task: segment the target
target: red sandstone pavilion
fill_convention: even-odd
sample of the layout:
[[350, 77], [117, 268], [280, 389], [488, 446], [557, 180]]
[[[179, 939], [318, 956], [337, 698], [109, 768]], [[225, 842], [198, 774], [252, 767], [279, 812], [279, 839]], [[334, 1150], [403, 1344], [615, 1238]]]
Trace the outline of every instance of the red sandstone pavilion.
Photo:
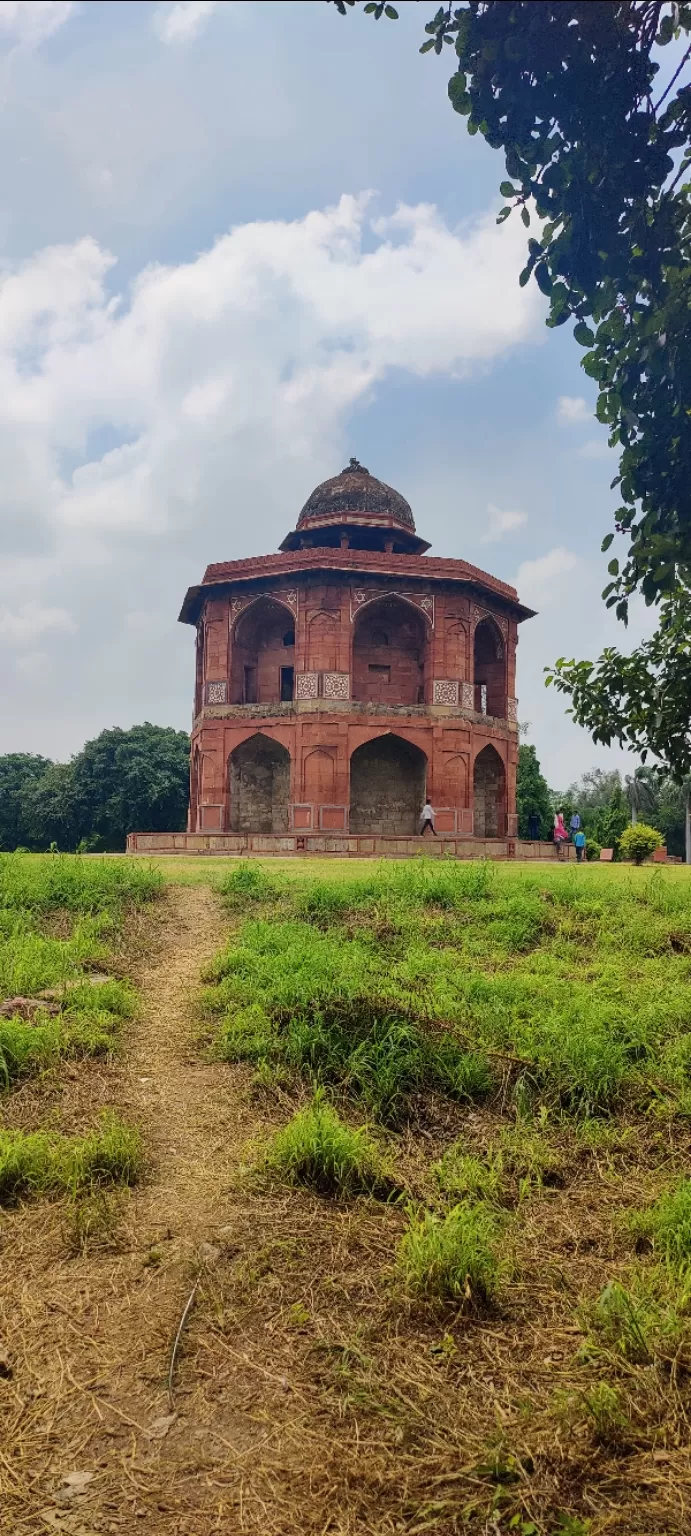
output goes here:
[[518, 741], [515, 677], [517, 626], [533, 612], [519, 603], [515, 589], [461, 560], [428, 557], [406, 500], [353, 459], [346, 470], [315, 488], [277, 553], [208, 566], [202, 584], [188, 590], [179, 620], [197, 626], [196, 673], [188, 833], [130, 835], [130, 851], [399, 853], [419, 850], [418, 819], [427, 795], [435, 809], [437, 838], [426, 838], [429, 851], [512, 856], [517, 832], [515, 794]]

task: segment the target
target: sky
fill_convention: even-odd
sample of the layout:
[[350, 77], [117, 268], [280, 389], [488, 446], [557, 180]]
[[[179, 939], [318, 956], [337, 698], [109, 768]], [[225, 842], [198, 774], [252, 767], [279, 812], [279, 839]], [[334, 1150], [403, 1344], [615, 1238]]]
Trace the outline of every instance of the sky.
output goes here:
[[566, 717], [564, 700], [544, 686], [543, 668], [560, 656], [595, 658], [604, 644], [632, 645], [650, 626], [650, 615], [636, 610], [627, 634], [605, 609], [599, 594], [607, 578], [600, 542], [611, 525], [616, 461], [593, 414], [595, 395], [567, 329], [545, 329], [545, 302], [534, 284], [517, 286], [527, 234], [516, 217], [496, 227], [503, 159], [467, 130], [447, 102], [448, 57], [419, 56], [427, 8], [403, 2], [396, 24], [308, 0], [148, 3], [0, 0], [0, 707], [0, 752], [30, 751], [65, 761], [103, 728], [147, 721], [190, 729], [194, 630], [176, 622], [182, 598], [209, 563], [275, 551], [315, 485], [355, 457], [407, 498], [432, 554], [466, 559], [513, 585], [539, 616], [521, 626], [518, 659], [519, 714], [551, 785], [561, 789], [590, 767], [634, 766], [622, 753], [600, 749]]

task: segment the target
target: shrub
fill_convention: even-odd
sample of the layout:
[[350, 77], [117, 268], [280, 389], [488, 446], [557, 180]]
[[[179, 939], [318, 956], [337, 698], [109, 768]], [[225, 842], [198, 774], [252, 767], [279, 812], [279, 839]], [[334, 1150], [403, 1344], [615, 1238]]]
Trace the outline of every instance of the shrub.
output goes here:
[[655, 829], [643, 823], [639, 822], [625, 828], [621, 835], [619, 842], [620, 855], [625, 859], [630, 860], [636, 865], [640, 865], [644, 859], [650, 856], [655, 849], [662, 846], [663, 840], [661, 833]]
[[414, 1295], [481, 1306], [489, 1302], [496, 1292], [500, 1274], [500, 1264], [497, 1247], [501, 1229], [498, 1215], [487, 1205], [466, 1200], [458, 1204], [444, 1218], [427, 1211], [410, 1215], [408, 1228], [399, 1245], [397, 1260], [407, 1288]]
[[334, 1196], [351, 1196], [359, 1194], [388, 1195], [393, 1191], [393, 1180], [380, 1151], [364, 1127], [352, 1129], [342, 1121], [332, 1106], [318, 1093], [311, 1104], [296, 1114], [286, 1126], [274, 1135], [265, 1153], [264, 1168], [288, 1183], [306, 1186], [322, 1194]]
[[487, 1160], [463, 1152], [461, 1143], [456, 1143], [449, 1147], [440, 1160], [432, 1166], [431, 1172], [443, 1194], [456, 1203], [462, 1200], [500, 1202], [503, 1191], [503, 1163], [500, 1155], [496, 1155]]
[[589, 861], [599, 860], [601, 849], [601, 844], [594, 838], [588, 837], [586, 844], [586, 859]]

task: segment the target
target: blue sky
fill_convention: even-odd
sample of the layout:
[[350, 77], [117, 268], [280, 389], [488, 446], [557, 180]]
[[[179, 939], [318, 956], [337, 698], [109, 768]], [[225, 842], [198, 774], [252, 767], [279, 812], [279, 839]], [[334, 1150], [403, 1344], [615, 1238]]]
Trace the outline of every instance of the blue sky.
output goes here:
[[[434, 554], [464, 557], [512, 583], [540, 616], [521, 628], [518, 708], [553, 786], [563, 786], [591, 765], [625, 762], [595, 747], [543, 685], [542, 668], [560, 654], [593, 656], [608, 641], [628, 642], [598, 597], [607, 575], [599, 544], [611, 521], [614, 462], [592, 413], [593, 393], [570, 335], [545, 330], [542, 296], [516, 286], [526, 234], [515, 219], [496, 229], [503, 160], [467, 132], [445, 97], [451, 58], [418, 55], [426, 7], [402, 3], [399, 23], [384, 23], [318, 3], [43, 3], [0, 0], [0, 525], [0, 638], [4, 684], [0, 751], [31, 750], [66, 758], [103, 727], [143, 720], [189, 727], [193, 677], [191, 632], [175, 623], [181, 597], [210, 561], [272, 551], [293, 524], [312, 487], [355, 455], [407, 497]], [[636, 639], [650, 618], [636, 613], [629, 639]]]

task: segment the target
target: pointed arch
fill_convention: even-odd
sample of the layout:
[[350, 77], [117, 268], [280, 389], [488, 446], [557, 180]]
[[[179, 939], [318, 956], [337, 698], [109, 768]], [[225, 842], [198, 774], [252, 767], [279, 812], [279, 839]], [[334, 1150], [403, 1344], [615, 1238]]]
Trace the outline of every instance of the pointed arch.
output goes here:
[[[241, 613], [233, 625], [231, 664], [231, 703], [273, 703], [292, 698], [295, 648], [294, 616], [289, 604], [273, 594], [256, 597]], [[288, 613], [292, 622], [289, 627], [286, 618]], [[292, 644], [286, 643], [292, 635]]]
[[422, 750], [395, 733], [386, 732], [356, 748], [350, 759], [350, 831], [356, 835], [409, 836], [417, 833], [420, 814], [425, 796], [427, 758]]
[[230, 811], [230, 831], [237, 832], [281, 833], [288, 830], [290, 789], [290, 754], [284, 746], [262, 732], [256, 732], [241, 743], [230, 755], [228, 767]]
[[474, 836], [488, 838], [497, 838], [505, 835], [507, 826], [506, 807], [506, 773], [502, 758], [492, 745], [488, 744], [478, 754], [475, 759], [473, 774], [474, 808]]
[[397, 595], [383, 595], [365, 604], [356, 614], [353, 638], [353, 698], [364, 703], [418, 704], [424, 701], [425, 666], [428, 630], [426, 617], [416, 605]]
[[506, 658], [506, 647], [499, 627], [491, 616], [486, 616], [477, 624], [474, 632], [473, 647], [475, 697], [474, 704], [476, 712], [502, 719], [507, 717]]

